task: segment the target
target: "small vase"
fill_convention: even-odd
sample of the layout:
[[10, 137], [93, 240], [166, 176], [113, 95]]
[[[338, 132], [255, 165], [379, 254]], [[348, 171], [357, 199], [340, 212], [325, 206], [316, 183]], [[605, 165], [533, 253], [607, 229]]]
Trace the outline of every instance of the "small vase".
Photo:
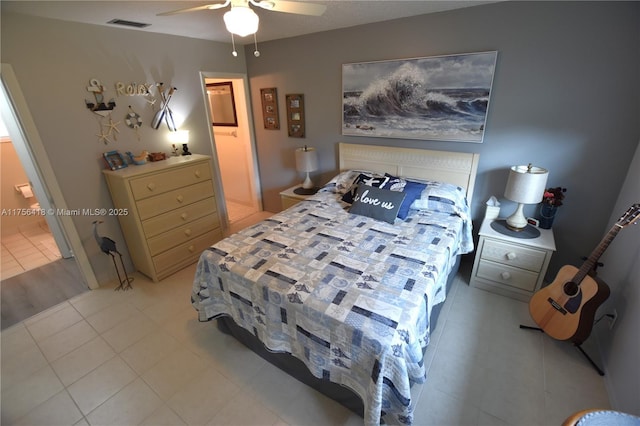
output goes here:
[[543, 203], [540, 207], [539, 223], [539, 227], [545, 229], [549, 229], [552, 227], [555, 216], [557, 211], [557, 207], [553, 205]]

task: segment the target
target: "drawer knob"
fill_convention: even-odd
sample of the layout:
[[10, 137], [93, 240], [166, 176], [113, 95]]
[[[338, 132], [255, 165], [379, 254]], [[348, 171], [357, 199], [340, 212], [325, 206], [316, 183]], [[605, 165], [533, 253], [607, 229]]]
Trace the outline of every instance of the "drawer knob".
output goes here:
[[153, 182], [152, 182], [147, 185], [148, 190], [153, 191], [155, 190], [156, 186]]
[[180, 216], [182, 220], [187, 220], [188, 216], [189, 215], [185, 212], [184, 214], [183, 212]]
[[186, 229], [184, 232], [184, 233], [186, 236], [190, 236], [192, 233], [191, 229]]
[[502, 279], [505, 280], [509, 280], [511, 278], [511, 274], [510, 273], [505, 271], [500, 274]]
[[194, 174], [196, 178], [200, 178], [201, 174], [202, 173], [198, 170], [197, 169], [194, 173]]
[[190, 252], [194, 252], [195, 251], [195, 247], [192, 245], [188, 247], [188, 249]]
[[182, 203], [184, 199], [184, 198], [182, 195], [178, 195], [176, 198], [176, 200], [180, 203]]
[[510, 252], [506, 254], [507, 259], [509, 260], [513, 260], [517, 258], [517, 257], [516, 253], [512, 252]]

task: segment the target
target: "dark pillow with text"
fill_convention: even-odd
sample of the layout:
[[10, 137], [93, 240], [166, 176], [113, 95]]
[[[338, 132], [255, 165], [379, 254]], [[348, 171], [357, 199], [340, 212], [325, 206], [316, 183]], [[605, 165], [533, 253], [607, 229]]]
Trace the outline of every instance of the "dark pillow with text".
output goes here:
[[356, 187], [352, 205], [348, 212], [355, 214], [366, 216], [393, 224], [404, 199], [406, 194], [402, 192], [386, 190], [361, 184]]

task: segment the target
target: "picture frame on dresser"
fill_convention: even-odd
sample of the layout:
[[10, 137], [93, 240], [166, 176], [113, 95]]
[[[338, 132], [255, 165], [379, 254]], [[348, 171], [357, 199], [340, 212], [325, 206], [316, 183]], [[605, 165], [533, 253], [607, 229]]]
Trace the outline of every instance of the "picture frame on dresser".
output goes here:
[[111, 170], [116, 170], [124, 168], [128, 166], [127, 162], [122, 154], [116, 150], [104, 152], [103, 156], [108, 168]]

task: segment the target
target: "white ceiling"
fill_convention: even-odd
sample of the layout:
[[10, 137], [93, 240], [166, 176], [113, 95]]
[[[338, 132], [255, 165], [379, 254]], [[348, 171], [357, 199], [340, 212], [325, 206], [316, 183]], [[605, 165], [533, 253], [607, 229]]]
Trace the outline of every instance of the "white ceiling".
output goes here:
[[[0, 0], [1, 12], [12, 12], [69, 21], [120, 27], [106, 23], [114, 18], [151, 24], [152, 25], [139, 31], [169, 34], [230, 43], [230, 35], [224, 27], [223, 15], [228, 9], [198, 11], [169, 16], [155, 16], [159, 13], [211, 3], [206, 1], [129, 1], [111, 0], [89, 1], [14, 1]], [[376, 0], [372, 1], [321, 1], [309, 0], [310, 2], [327, 5], [327, 11], [320, 17], [298, 15], [253, 8], [260, 17], [260, 25], [257, 35], [258, 42], [285, 38], [382, 21], [496, 2], [479, 0], [463, 1], [429, 1], [425, 0], [399, 1]], [[236, 44], [253, 43], [253, 37], [249, 36], [245, 38], [236, 37]]]

